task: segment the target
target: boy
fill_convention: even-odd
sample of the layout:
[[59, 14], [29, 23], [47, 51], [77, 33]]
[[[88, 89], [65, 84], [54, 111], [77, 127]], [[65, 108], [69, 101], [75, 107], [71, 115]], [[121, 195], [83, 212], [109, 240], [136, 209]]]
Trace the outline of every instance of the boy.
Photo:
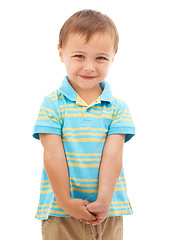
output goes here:
[[130, 140], [135, 133], [135, 128], [129, 111], [127, 106], [124, 102], [112, 97], [110, 87], [108, 83], [105, 79], [118, 48], [119, 37], [116, 27], [110, 18], [98, 12], [91, 10], [84, 10], [76, 13], [67, 20], [60, 31], [58, 48], [61, 61], [65, 64], [67, 75], [64, 79], [59, 90], [52, 93], [48, 96], [44, 98], [34, 130], [33, 136], [37, 139], [40, 139], [44, 149], [44, 164], [42, 172], [40, 199], [36, 217], [42, 221], [42, 235], [44, 240], [53, 240], [57, 239], [66, 240], [94, 239], [119, 240], [123, 238], [122, 215], [127, 214], [132, 214], [132, 209], [127, 194], [126, 184], [122, 164], [123, 146], [124, 142]]

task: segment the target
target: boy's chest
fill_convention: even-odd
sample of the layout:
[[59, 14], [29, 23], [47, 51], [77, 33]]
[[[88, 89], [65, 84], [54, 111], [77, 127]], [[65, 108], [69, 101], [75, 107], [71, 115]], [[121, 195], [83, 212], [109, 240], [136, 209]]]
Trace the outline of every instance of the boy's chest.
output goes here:
[[114, 112], [112, 107], [108, 105], [105, 105], [97, 104], [91, 107], [84, 106], [68, 105], [67, 103], [64, 110], [61, 115], [62, 119], [62, 136], [65, 137], [69, 136], [79, 138], [83, 136], [84, 137], [88, 136], [97, 138], [105, 138], [106, 135], [108, 131], [110, 125], [112, 121]]

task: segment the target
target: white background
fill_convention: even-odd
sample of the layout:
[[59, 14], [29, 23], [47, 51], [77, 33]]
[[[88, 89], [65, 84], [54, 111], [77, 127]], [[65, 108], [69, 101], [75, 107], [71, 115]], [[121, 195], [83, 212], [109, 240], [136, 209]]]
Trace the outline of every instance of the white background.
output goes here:
[[41, 240], [40, 222], [34, 218], [38, 203], [43, 151], [40, 142], [32, 138], [32, 131], [43, 97], [55, 90], [58, 89], [65, 74], [65, 70], [59, 59], [57, 48], [59, 30], [65, 20], [75, 12], [85, 8], [90, 8], [101, 11], [111, 17], [117, 26], [120, 37], [119, 49], [107, 79], [111, 86], [114, 96], [124, 100], [129, 106], [136, 128], [136, 136], [124, 146], [124, 165], [129, 197], [134, 211], [133, 216], [124, 216], [124, 240], [162, 239], [173, 240], [172, 228], [173, 202], [172, 186], [173, 181], [171, 164], [173, 159], [172, 148], [173, 129], [172, 124], [173, 115], [172, 110], [173, 101], [172, 97], [173, 63], [173, 24], [172, 5], [171, 1], [149, 0], [141, 1], [137, 0], [93, 1], [67, 1], [43, 0], [13, 1], [7, 0], [0, 3], [0, 81], [1, 85], [0, 89], [1, 105], [0, 109], [1, 135], [1, 195], [0, 199], [1, 213], [1, 233], [2, 239], [10, 239], [27, 240], [34, 239]]

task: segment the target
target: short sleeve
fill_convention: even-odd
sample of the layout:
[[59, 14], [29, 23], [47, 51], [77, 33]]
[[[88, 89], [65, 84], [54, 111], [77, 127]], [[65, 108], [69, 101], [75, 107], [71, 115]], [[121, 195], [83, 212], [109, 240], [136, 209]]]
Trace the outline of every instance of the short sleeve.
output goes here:
[[48, 133], [61, 135], [61, 122], [62, 122], [59, 109], [58, 102], [59, 101], [52, 101], [49, 97], [45, 97], [40, 108], [39, 114], [33, 129], [33, 137], [37, 139], [39, 139], [39, 133]]
[[135, 127], [130, 113], [129, 109], [127, 105], [124, 101], [116, 100], [116, 104], [114, 101], [114, 105], [115, 113], [112, 122], [108, 130], [108, 135], [111, 134], [125, 134], [125, 142], [129, 141], [135, 134]]

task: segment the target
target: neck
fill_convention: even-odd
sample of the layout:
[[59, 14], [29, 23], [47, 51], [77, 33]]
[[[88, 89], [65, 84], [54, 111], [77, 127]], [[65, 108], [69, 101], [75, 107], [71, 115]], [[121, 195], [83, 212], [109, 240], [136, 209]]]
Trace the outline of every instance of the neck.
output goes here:
[[100, 96], [103, 91], [99, 84], [93, 88], [89, 89], [83, 89], [78, 86], [78, 85], [73, 82], [69, 80], [69, 82], [73, 88], [82, 99], [88, 104], [92, 103], [95, 100]]
[[91, 92], [92, 91], [88, 92], [86, 91], [78, 93], [79, 96], [89, 105], [90, 104], [98, 98], [101, 94], [103, 90], [100, 88], [99, 91], [95, 92], [97, 91]]

